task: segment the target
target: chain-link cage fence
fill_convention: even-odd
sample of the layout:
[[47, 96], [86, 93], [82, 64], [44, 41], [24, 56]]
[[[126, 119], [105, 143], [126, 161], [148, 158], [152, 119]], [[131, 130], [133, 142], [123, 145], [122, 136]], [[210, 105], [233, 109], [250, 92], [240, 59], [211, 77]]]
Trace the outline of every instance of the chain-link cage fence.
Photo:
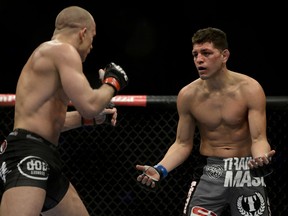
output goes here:
[[[169, 173], [168, 177], [161, 181], [156, 191], [144, 190], [136, 180], [139, 173], [135, 168], [135, 164], [143, 164], [154, 165], [161, 159], [175, 138], [178, 116], [175, 104], [170, 101], [175, 101], [175, 97], [153, 97], [153, 106], [140, 107], [118, 106], [118, 122], [116, 128], [109, 125], [87, 126], [65, 132], [61, 135], [59, 148], [63, 161], [63, 171], [75, 186], [91, 214], [97, 216], [181, 216], [186, 197], [192, 178], [194, 168], [201, 163], [200, 156], [198, 152], [199, 142], [199, 133], [195, 137], [195, 146], [192, 154], [186, 162]], [[267, 106], [267, 135], [272, 148], [277, 151], [273, 164], [274, 172], [266, 178], [266, 182], [271, 204], [272, 215], [283, 216], [288, 216], [288, 184], [286, 180], [287, 173], [288, 145], [288, 98], [280, 99], [276, 97], [268, 99]], [[13, 125], [13, 106], [0, 107], [1, 119], [1, 128], [0, 135], [3, 140], [12, 129]], [[221, 216], [230, 216], [228, 207]]]

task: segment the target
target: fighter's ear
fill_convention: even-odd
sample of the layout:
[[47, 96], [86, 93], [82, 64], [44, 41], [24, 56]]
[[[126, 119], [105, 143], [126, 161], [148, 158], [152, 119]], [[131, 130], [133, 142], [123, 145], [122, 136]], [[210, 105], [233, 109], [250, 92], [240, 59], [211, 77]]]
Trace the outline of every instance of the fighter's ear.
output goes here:
[[78, 34], [81, 41], [83, 41], [86, 36], [87, 32], [87, 28], [85, 27], [84, 27], [80, 29], [79, 34]]
[[230, 55], [230, 51], [227, 49], [225, 49], [222, 51], [223, 61], [227, 62], [228, 59]]

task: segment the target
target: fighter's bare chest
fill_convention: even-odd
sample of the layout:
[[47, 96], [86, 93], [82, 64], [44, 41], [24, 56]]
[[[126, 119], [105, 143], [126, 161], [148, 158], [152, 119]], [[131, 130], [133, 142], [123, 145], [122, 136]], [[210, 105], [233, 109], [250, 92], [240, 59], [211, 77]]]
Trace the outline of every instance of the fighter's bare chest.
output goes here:
[[206, 125], [213, 128], [222, 125], [226, 125], [230, 127], [236, 126], [240, 124], [246, 119], [247, 111], [247, 107], [243, 100], [237, 99], [215, 97], [215, 98], [208, 99], [203, 101], [196, 106], [192, 106], [192, 113], [193, 115], [199, 123]]

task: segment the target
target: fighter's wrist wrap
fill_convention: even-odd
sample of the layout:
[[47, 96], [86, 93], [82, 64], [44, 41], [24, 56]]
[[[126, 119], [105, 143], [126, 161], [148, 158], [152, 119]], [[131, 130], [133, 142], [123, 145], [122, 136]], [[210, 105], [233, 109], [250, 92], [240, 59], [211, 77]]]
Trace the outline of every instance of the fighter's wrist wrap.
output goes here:
[[113, 77], [108, 77], [104, 79], [103, 82], [104, 83], [109, 85], [113, 87], [115, 91], [115, 95], [120, 89], [120, 85], [118, 81]]
[[113, 87], [115, 91], [114, 96], [128, 84], [128, 78], [125, 72], [120, 66], [115, 64], [115, 63], [112, 62], [106, 66], [105, 69], [105, 73], [103, 79], [103, 83], [106, 84], [107, 84]]
[[92, 125], [95, 126], [96, 125], [96, 121], [95, 118], [90, 119], [86, 119], [82, 117], [81, 118], [81, 125], [84, 126], [88, 126]]
[[167, 169], [163, 166], [159, 164], [155, 165], [154, 167], [159, 174], [160, 175], [160, 179], [161, 179], [165, 178], [168, 174], [168, 173]]

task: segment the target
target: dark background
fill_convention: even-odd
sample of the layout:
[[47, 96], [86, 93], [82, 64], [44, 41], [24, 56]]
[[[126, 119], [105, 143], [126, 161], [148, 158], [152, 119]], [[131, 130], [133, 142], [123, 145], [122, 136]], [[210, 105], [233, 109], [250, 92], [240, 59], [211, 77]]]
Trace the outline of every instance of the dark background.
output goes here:
[[22, 67], [35, 47], [42, 42], [51, 38], [54, 28], [55, 17], [65, 6], [76, 5], [86, 8], [95, 17], [97, 34], [94, 41], [94, 48], [84, 64], [84, 71], [92, 86], [96, 83], [98, 75], [98, 69], [103, 67], [111, 61], [121, 65], [129, 76], [130, 83], [120, 94], [151, 95], [176, 95], [181, 88], [198, 77], [191, 54], [191, 38], [194, 32], [200, 28], [211, 26], [220, 28], [227, 33], [231, 55], [228, 64], [228, 69], [246, 74], [258, 80], [268, 96], [288, 95], [288, 89], [285, 77], [287, 73], [287, 3], [272, 1], [265, 3], [251, 3], [236, 1], [230, 4], [225, 4], [220, 1], [206, 1], [196, 2], [188, 1], [184, 3], [173, 1], [173, 4], [157, 2], [138, 1], [133, 4], [119, 4], [109, 1], [57, 1], [53, 0], [33, 1], [15, 1], [1, 0], [0, 6], [1, 46], [2, 53], [1, 62], [2, 74], [0, 86], [0, 93], [14, 93], [17, 80]]

